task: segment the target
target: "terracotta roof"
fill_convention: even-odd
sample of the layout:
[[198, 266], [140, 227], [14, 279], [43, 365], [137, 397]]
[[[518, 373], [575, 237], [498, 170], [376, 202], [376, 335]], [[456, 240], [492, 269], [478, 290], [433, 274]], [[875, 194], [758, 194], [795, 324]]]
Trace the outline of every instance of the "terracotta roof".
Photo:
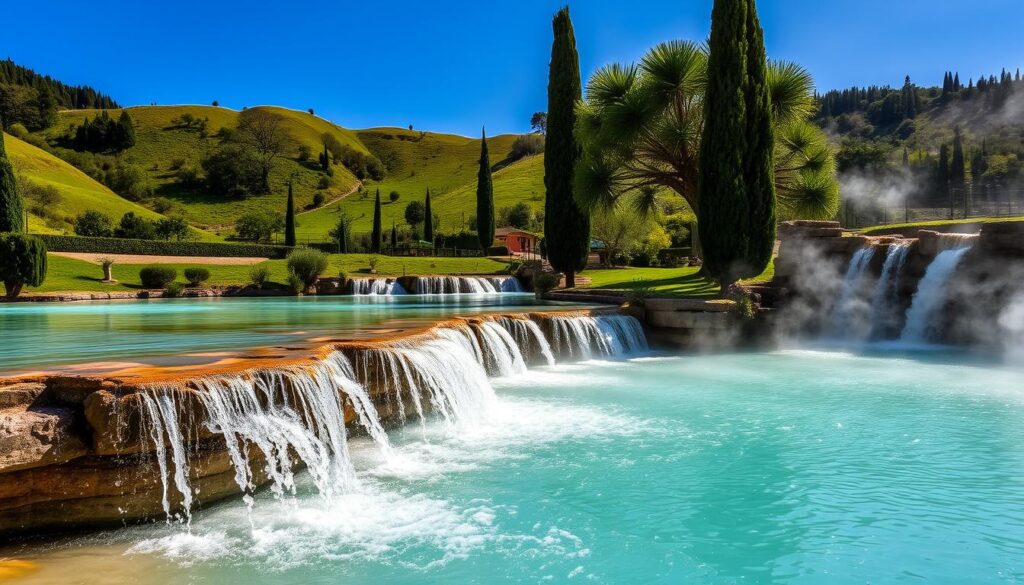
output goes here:
[[523, 234], [535, 237], [540, 237], [540, 235], [538, 234], [517, 228], [511, 227], [500, 227], [495, 229], [495, 236], [506, 236], [510, 234]]

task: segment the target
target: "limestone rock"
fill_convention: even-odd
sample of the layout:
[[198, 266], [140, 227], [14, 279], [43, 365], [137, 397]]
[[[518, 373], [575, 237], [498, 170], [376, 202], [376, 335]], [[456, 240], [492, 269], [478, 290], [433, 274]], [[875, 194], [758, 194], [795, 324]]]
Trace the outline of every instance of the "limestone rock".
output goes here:
[[15, 407], [27, 407], [42, 399], [46, 388], [45, 384], [32, 382], [22, 382], [0, 387], [0, 410]]
[[34, 407], [26, 410], [14, 409], [0, 412], [0, 474], [28, 468], [59, 464], [86, 455], [86, 446], [74, 429], [76, 422], [76, 414], [73, 409], [64, 407]]

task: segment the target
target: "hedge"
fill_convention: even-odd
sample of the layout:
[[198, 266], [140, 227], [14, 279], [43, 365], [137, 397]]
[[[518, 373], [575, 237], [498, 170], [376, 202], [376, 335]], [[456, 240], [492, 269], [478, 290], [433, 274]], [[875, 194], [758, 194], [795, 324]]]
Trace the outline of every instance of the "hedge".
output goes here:
[[157, 240], [147, 240], [59, 235], [38, 235], [44, 242], [50, 252], [68, 252], [174, 256], [247, 257], [263, 257], [275, 259], [284, 259], [292, 249], [285, 246], [250, 243], [188, 242]]

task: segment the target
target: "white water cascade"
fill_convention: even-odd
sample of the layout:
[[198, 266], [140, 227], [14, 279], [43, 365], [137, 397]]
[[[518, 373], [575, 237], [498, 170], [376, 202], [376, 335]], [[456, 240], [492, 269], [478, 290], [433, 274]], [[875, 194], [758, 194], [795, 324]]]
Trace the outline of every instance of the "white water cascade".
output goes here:
[[933, 336], [937, 327], [936, 318], [947, 297], [947, 287], [949, 279], [954, 273], [962, 258], [970, 249], [973, 239], [966, 237], [955, 237], [951, 235], [940, 239], [940, 243], [945, 249], [941, 250], [929, 265], [912, 298], [911, 305], [907, 312], [905, 324], [899, 341], [909, 343], [927, 343]]
[[416, 278], [415, 290], [417, 294], [490, 294], [517, 292], [523, 292], [522, 286], [518, 279], [512, 276], [496, 277], [442, 276], [420, 276]]
[[437, 415], [451, 434], [484, 421], [496, 398], [488, 376], [508, 376], [526, 372], [531, 352], [536, 352], [550, 365], [558, 355], [573, 359], [589, 359], [593, 356], [620, 356], [648, 349], [640, 322], [628, 315], [570, 316], [546, 317], [552, 336], [550, 341], [536, 321], [528, 318], [502, 317], [439, 327], [418, 337], [354, 349], [348, 354], [338, 350], [313, 363], [276, 369], [266, 369], [197, 379], [191, 387], [155, 386], [138, 393], [146, 442], [151, 442], [163, 489], [162, 506], [168, 517], [188, 522], [196, 491], [189, 481], [189, 454], [197, 455], [200, 436], [221, 436], [234, 471], [236, 484], [250, 507], [254, 490], [266, 482], [277, 497], [296, 494], [295, 472], [304, 465], [318, 492], [326, 498], [358, 487], [349, 454], [345, 421], [346, 404], [355, 412], [355, 423], [370, 437], [385, 460], [393, 454], [379, 408], [388, 407], [387, 416], [406, 423], [406, 404], [410, 405], [422, 425], [429, 411]]
[[854, 253], [848, 265], [841, 285], [839, 297], [830, 313], [827, 328], [830, 337], [849, 337], [851, 327], [864, 322], [863, 318], [867, 307], [863, 294], [863, 290], [868, 279], [868, 269], [874, 256], [875, 247], [869, 245], [861, 248]]
[[397, 280], [381, 278], [358, 278], [351, 280], [352, 285], [352, 294], [357, 296], [374, 295], [403, 295], [408, 293]]
[[876, 285], [872, 296], [871, 313], [871, 334], [873, 338], [887, 337], [900, 315], [899, 282], [906, 262], [910, 246], [908, 242], [896, 242], [889, 245], [883, 265], [881, 274]]

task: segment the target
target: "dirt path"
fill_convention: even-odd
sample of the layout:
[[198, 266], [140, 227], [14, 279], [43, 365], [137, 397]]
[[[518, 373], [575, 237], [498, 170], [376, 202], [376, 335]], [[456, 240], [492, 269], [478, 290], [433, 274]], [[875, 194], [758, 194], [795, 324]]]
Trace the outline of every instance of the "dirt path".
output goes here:
[[52, 255], [65, 257], [97, 264], [101, 263], [101, 259], [108, 258], [113, 259], [116, 264], [190, 264], [221, 265], [252, 265], [264, 262], [268, 258], [250, 257], [212, 257], [178, 256], [137, 255], [119, 254], [87, 253], [60, 252], [51, 252]]
[[359, 187], [363, 185], [358, 180], [348, 191], [326, 202], [319, 207], [297, 212], [295, 216], [299, 216], [324, 209], [336, 203], [358, 191]]

